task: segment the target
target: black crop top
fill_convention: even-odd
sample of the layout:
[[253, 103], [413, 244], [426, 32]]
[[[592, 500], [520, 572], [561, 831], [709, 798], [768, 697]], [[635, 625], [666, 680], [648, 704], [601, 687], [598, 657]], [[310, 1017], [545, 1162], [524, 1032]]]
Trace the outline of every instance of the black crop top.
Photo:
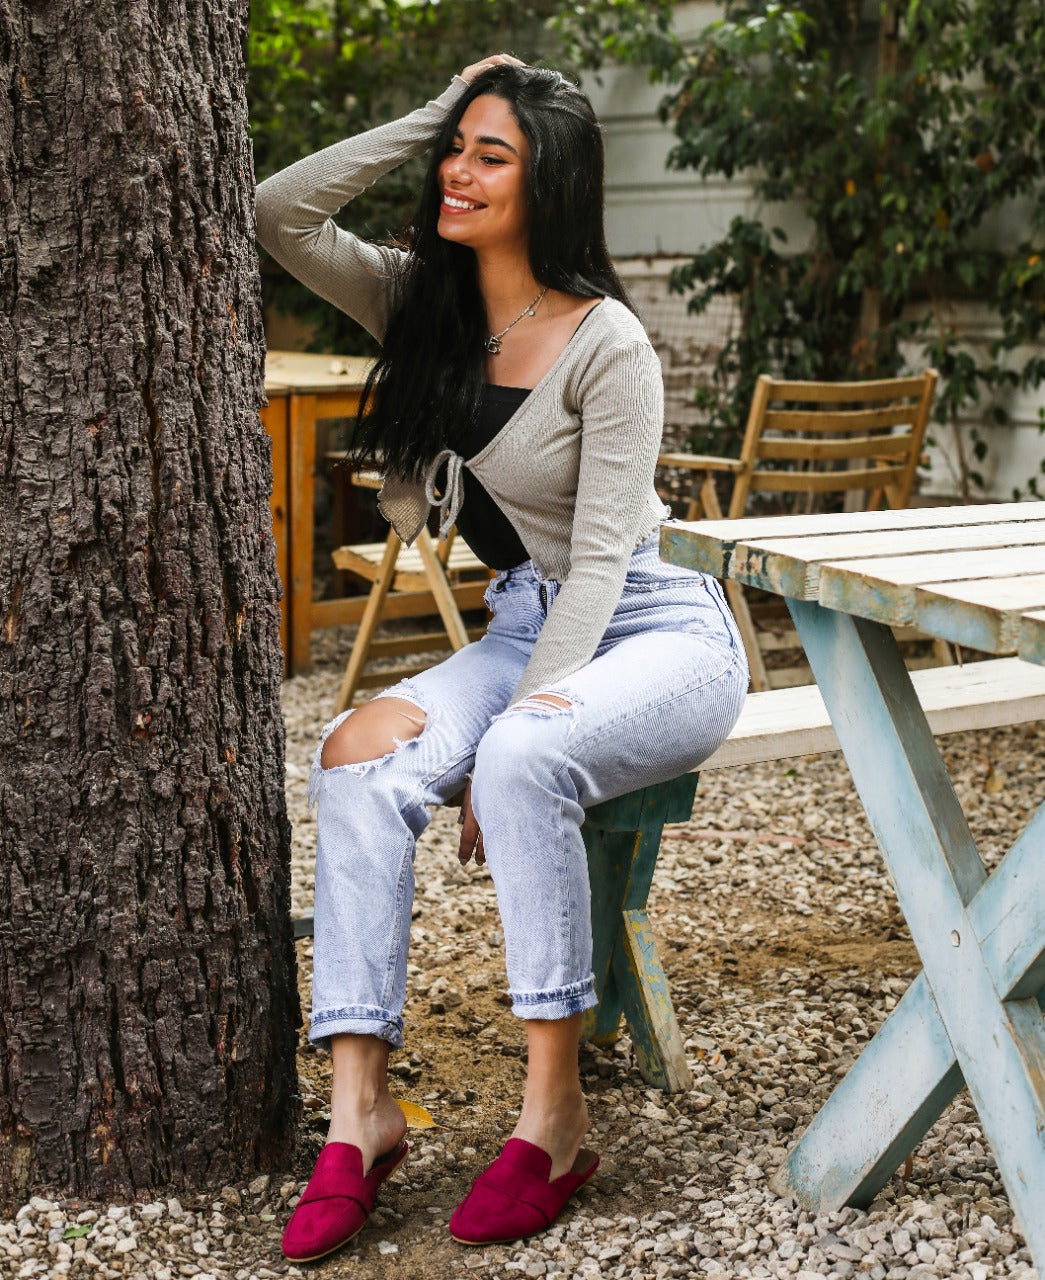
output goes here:
[[[482, 484], [465, 466], [461, 471], [463, 499], [456, 522], [458, 533], [481, 561], [495, 570], [509, 569], [527, 560], [529, 556], [513, 525]], [[466, 460], [481, 451], [503, 428], [529, 395], [529, 389], [485, 384], [476, 421], [465, 429], [453, 443], [454, 450]]]

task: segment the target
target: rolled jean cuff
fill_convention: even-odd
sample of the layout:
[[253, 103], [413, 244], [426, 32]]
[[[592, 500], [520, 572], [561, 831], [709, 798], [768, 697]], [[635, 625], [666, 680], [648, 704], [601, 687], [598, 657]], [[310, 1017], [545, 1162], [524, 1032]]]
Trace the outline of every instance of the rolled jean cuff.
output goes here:
[[593, 1007], [598, 1003], [595, 988], [594, 973], [586, 979], [564, 986], [545, 991], [525, 992], [510, 991], [513, 1013], [520, 1018], [546, 1020], [563, 1019]]
[[387, 1041], [395, 1048], [404, 1048], [403, 1018], [379, 1007], [361, 1006], [349, 1006], [341, 1008], [313, 1012], [310, 1019], [309, 1039], [320, 1048], [329, 1051], [332, 1036], [342, 1034], [372, 1035]]

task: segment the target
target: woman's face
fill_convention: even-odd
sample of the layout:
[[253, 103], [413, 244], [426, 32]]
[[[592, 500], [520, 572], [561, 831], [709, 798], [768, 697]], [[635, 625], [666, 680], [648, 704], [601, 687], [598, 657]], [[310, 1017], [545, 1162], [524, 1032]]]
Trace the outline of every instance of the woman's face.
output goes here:
[[479, 251], [490, 249], [513, 249], [525, 255], [527, 251], [529, 220], [527, 189], [529, 146], [506, 100], [487, 93], [472, 101], [464, 113], [449, 151], [438, 170], [441, 195], [438, 232], [443, 237]]

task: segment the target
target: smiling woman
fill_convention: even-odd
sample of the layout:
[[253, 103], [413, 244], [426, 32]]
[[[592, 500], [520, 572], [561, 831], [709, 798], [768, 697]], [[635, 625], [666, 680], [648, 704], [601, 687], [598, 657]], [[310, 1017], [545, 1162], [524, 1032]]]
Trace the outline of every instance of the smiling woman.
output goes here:
[[[318, 808], [313, 996], [310, 1037], [334, 1055], [330, 1132], [315, 1172], [284, 1233], [284, 1253], [297, 1261], [323, 1257], [361, 1230], [381, 1184], [406, 1157], [405, 1122], [387, 1087], [388, 1046], [402, 1046], [415, 842], [435, 806], [463, 794], [460, 859], [490, 864], [502, 916], [512, 1008], [527, 1028], [527, 1085], [517, 1125], [498, 1159], [478, 1177], [449, 1224], [454, 1238], [469, 1245], [516, 1239], [548, 1228], [599, 1162], [582, 1144], [590, 1124], [577, 1070], [581, 1014], [596, 1003], [587, 863], [580, 829], [587, 807], [693, 769], [725, 740], [748, 685], [743, 649], [717, 582], [658, 561], [659, 529], [667, 514], [651, 483], [663, 432], [660, 365], [610, 262], [603, 234], [603, 154], [599, 126], [587, 98], [560, 75], [497, 54], [465, 69], [439, 98], [400, 120], [310, 156], [258, 188], [258, 237], [289, 270], [365, 326], [383, 344], [355, 433], [354, 461], [383, 468], [382, 510], [405, 542], [413, 541], [436, 505], [496, 574], [486, 596], [493, 620], [483, 639], [326, 726], [311, 777]], [[332, 217], [344, 203], [403, 160], [429, 148], [431, 158], [411, 234], [398, 248], [369, 244], [339, 228]]]

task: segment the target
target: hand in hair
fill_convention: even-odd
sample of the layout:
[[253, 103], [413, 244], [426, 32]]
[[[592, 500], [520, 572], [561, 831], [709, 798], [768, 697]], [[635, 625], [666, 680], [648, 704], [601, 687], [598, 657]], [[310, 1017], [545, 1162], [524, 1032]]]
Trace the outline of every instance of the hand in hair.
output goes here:
[[496, 54], [488, 57], [463, 69], [460, 73], [460, 77], [470, 84], [477, 76], [497, 65], [503, 65], [526, 66], [524, 62], [514, 56], [506, 54]]

